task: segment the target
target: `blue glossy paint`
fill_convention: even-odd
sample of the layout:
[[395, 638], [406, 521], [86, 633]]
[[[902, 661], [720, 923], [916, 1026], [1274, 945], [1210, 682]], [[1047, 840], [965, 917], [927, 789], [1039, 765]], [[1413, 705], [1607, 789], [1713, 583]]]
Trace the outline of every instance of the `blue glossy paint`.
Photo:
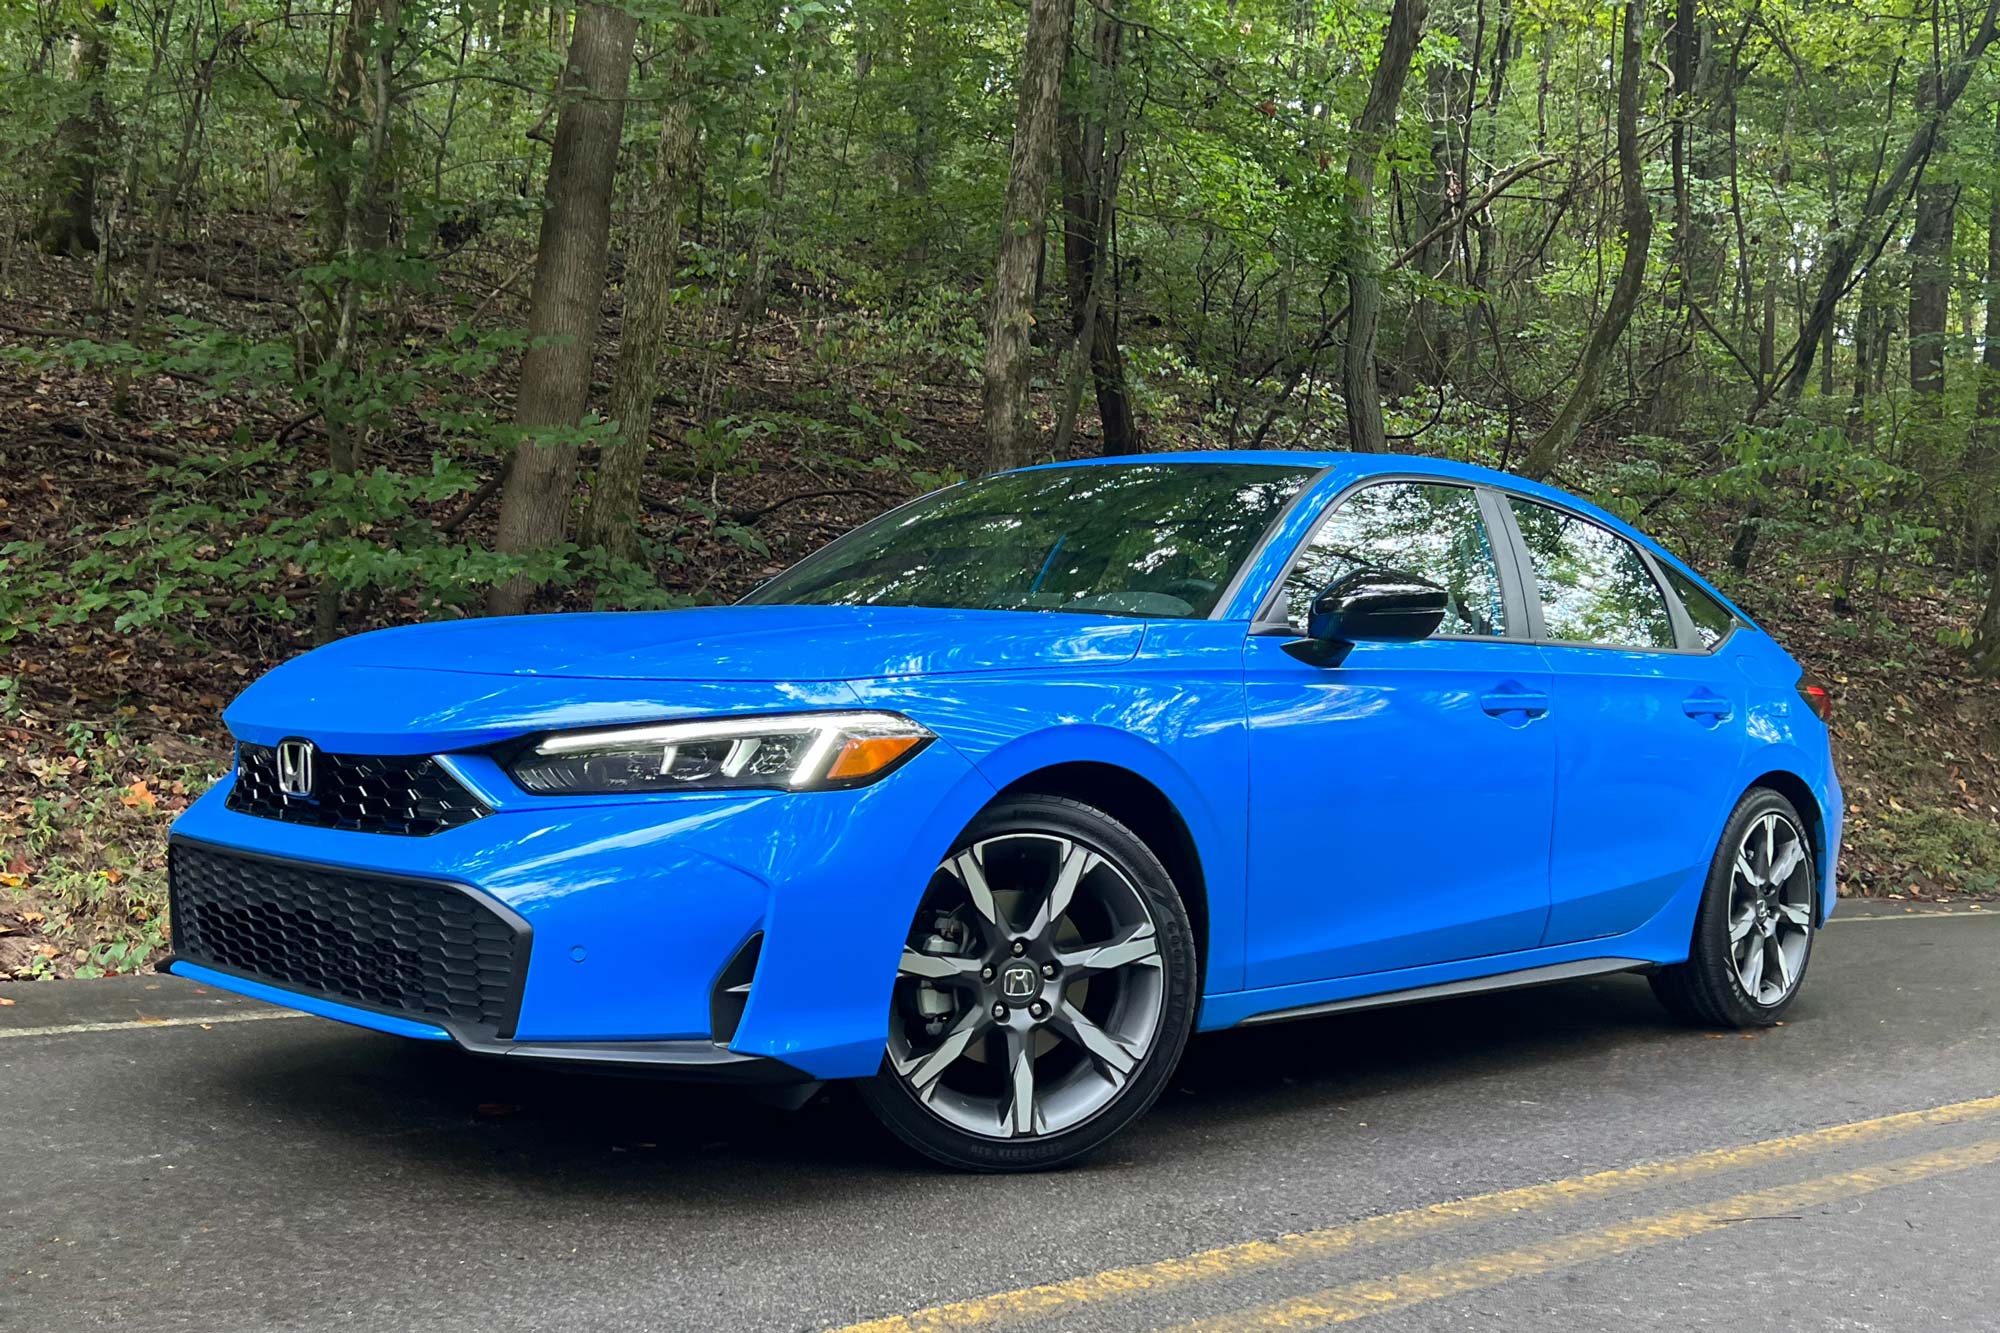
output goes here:
[[1250, 726], [1251, 910], [1246, 980], [1253, 988], [1342, 977], [1534, 948], [1542, 942], [1550, 908], [1550, 808], [1557, 757], [1550, 716], [1487, 708], [1550, 695], [1550, 674], [1533, 643], [1461, 639], [1359, 645], [1338, 669], [1313, 667], [1286, 654], [1281, 637], [1252, 637], [1243, 644]]
[[[1563, 645], [1543, 649], [1554, 674], [1553, 719], [1558, 748], [1550, 882], [1555, 895], [1545, 942], [1560, 943], [1619, 935], [1651, 919], [1682, 885], [1705, 877], [1723, 825], [1742, 788], [1737, 787], [1746, 741], [1747, 691], [1731, 662], [1708, 656]], [[1689, 716], [1687, 707], [1718, 711]]]
[[[896, 962], [930, 871], [995, 793], [1057, 764], [1103, 764], [1151, 784], [1172, 806], [1198, 861], [1207, 931], [1202, 1028], [1304, 1005], [1598, 956], [1670, 963], [1686, 957], [1704, 870], [1731, 806], [1757, 780], [1783, 774], [1811, 791], [1820, 828], [1822, 911], [1830, 910], [1842, 807], [1825, 728], [1794, 694], [1798, 665], [1748, 620], [1713, 653], [1637, 653], [1509, 639], [1361, 645], [1337, 668], [1306, 665], [1253, 623], [1300, 541], [1348, 488], [1394, 473], [1489, 486], [1571, 507], [1681, 569], [1671, 555], [1615, 519], [1549, 488], [1434, 459], [1217, 452], [1151, 461], [1301, 464], [1320, 469], [1207, 621], [889, 607], [769, 606], [472, 621], [365, 634], [288, 662], [245, 690], [224, 715], [234, 736], [260, 745], [305, 736], [330, 753], [436, 754], [493, 809], [489, 817], [420, 839], [317, 829], [229, 812], [227, 779], [181, 817], [177, 835], [329, 866], [448, 880], [514, 909], [534, 930], [517, 1040], [613, 1042], [708, 1037], [714, 979], [747, 938], [763, 931], [764, 949], [733, 1051], [778, 1058], [816, 1077], [867, 1076], [879, 1065]], [[940, 738], [885, 780], [854, 791], [531, 797], [483, 748], [545, 730], [660, 720], [859, 707], [898, 710]], [[394, 1019], [211, 971], [203, 982], [387, 1031]]]

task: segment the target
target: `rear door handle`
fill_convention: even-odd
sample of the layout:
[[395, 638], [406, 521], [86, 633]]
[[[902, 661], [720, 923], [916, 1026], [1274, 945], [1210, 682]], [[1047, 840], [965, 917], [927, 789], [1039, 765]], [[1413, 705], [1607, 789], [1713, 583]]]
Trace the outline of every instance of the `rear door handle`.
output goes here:
[[1682, 703], [1683, 712], [1692, 719], [1707, 721], [1711, 725], [1719, 724], [1733, 716], [1734, 707], [1730, 700], [1719, 695], [1705, 693], [1685, 698]]
[[1547, 715], [1549, 708], [1549, 696], [1544, 692], [1527, 689], [1517, 684], [1507, 683], [1481, 696], [1481, 708], [1489, 715], [1506, 718], [1511, 714], [1520, 714], [1523, 721]]

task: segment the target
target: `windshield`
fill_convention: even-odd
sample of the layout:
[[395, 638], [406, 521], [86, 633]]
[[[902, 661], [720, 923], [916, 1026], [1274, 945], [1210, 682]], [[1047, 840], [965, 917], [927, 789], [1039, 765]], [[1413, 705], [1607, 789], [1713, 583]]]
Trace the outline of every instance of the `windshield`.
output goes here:
[[1206, 617], [1270, 523], [1313, 473], [1308, 469], [1259, 464], [1147, 463], [1045, 469], [988, 477], [936, 493], [868, 524], [806, 559], [744, 599], [753, 604], [828, 604], [1086, 612], [1156, 618]]

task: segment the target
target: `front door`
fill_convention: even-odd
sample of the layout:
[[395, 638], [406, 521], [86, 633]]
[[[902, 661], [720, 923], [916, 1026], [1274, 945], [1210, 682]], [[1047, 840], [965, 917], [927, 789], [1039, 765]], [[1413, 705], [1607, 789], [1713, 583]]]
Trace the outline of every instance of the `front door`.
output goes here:
[[1302, 632], [1307, 606], [1325, 584], [1357, 568], [1376, 567], [1421, 575], [1452, 593], [1447, 618], [1435, 637], [1418, 643], [1360, 643], [1339, 667], [1312, 666], [1284, 651], [1290, 635], [1254, 633], [1245, 641], [1245, 667], [1250, 730], [1248, 986], [1265, 987], [1399, 969], [1532, 948], [1543, 934], [1549, 907], [1548, 862], [1554, 756], [1549, 674], [1541, 653], [1527, 638], [1522, 603], [1500, 577], [1489, 520], [1499, 514], [1470, 487], [1400, 479], [1369, 484], [1340, 498], [1303, 552], [1267, 613]]

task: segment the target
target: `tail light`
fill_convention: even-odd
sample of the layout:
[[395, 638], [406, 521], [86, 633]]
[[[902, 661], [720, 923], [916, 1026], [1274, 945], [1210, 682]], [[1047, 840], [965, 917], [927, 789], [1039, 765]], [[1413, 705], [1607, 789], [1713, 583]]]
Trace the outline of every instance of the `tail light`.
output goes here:
[[1832, 695], [1826, 687], [1808, 676], [1800, 679], [1797, 685], [1798, 694], [1810, 709], [1824, 722], [1830, 722], [1832, 707]]

